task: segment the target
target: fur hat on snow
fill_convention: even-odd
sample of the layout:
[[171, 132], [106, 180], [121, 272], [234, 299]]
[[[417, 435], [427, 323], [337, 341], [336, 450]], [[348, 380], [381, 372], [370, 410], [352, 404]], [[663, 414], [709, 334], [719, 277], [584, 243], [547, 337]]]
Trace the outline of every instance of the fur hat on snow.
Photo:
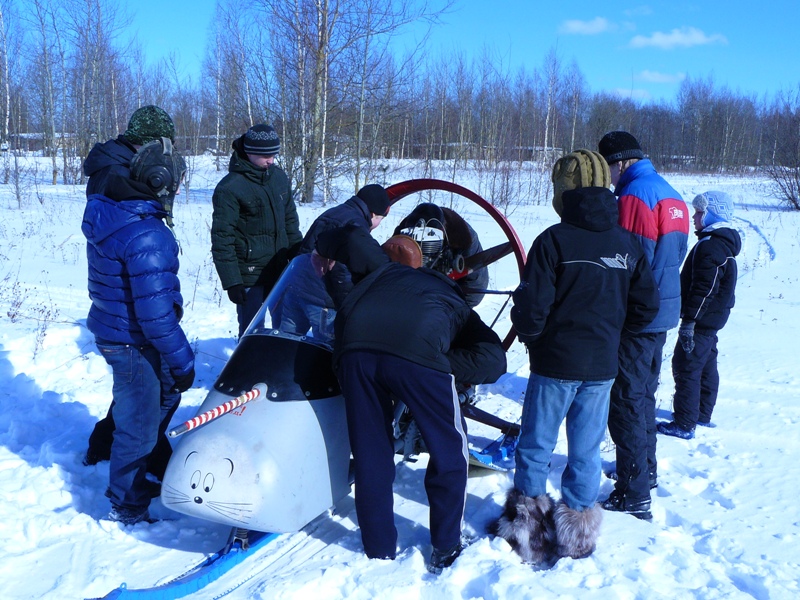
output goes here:
[[556, 546], [556, 531], [553, 517], [554, 501], [547, 493], [534, 497], [526, 496], [520, 489], [514, 488], [508, 493], [501, 517], [489, 527], [489, 532], [506, 540], [526, 564], [543, 565], [554, 561]]
[[605, 159], [609, 165], [628, 159], [644, 159], [645, 156], [638, 142], [634, 136], [625, 131], [613, 131], [604, 135], [598, 145], [599, 152]]
[[734, 211], [734, 202], [730, 195], [724, 192], [718, 191], [707, 191], [696, 196], [692, 203], [693, 207], [699, 212], [704, 212], [701, 222], [703, 227], [707, 227], [716, 223], [724, 222], [728, 222], [732, 219]]
[[149, 105], [138, 108], [131, 116], [127, 128], [123, 135], [131, 144], [142, 145], [152, 141], [159, 140], [163, 137], [167, 138], [174, 143], [175, 133], [175, 126], [170, 116], [160, 107], [153, 105]]
[[585, 149], [579, 149], [560, 158], [554, 165], [552, 174], [553, 192], [553, 207], [560, 217], [563, 207], [562, 196], [563, 192], [579, 188], [590, 187], [600, 187], [609, 188], [611, 183], [610, 171], [607, 163], [599, 153]]
[[385, 216], [388, 214], [391, 202], [387, 192], [380, 184], [368, 184], [363, 187], [357, 192], [356, 196], [362, 200], [366, 204], [368, 209], [375, 215]]
[[280, 140], [278, 134], [272, 126], [265, 124], [259, 124], [249, 128], [242, 138], [242, 148], [246, 154], [257, 156], [273, 156], [279, 153], [280, 149]]

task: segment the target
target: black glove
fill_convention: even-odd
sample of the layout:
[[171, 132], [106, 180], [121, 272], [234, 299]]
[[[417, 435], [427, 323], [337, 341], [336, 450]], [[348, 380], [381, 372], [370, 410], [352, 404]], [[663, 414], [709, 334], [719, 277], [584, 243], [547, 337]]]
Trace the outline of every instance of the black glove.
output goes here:
[[682, 321], [678, 332], [679, 342], [685, 353], [689, 354], [695, 349], [694, 334], [695, 323], [693, 322]]
[[236, 284], [227, 290], [228, 297], [232, 303], [240, 305], [247, 303], [247, 294], [244, 285], [240, 284]]
[[170, 391], [173, 393], [182, 393], [191, 388], [195, 378], [195, 371], [193, 367], [190, 371], [182, 375], [176, 375], [173, 371], [171, 373], [174, 380], [174, 384]]

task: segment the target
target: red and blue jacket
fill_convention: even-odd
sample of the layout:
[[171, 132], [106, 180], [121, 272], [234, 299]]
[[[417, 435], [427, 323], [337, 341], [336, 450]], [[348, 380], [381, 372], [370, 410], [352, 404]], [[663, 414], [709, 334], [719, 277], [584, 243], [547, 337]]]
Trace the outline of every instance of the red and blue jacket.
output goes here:
[[649, 159], [643, 159], [636, 162], [623, 172], [614, 192], [618, 197], [619, 225], [636, 235], [650, 264], [659, 290], [660, 308], [657, 317], [644, 329], [643, 333], [664, 332], [678, 325], [681, 308], [680, 268], [687, 252], [690, 221], [689, 209], [679, 193], [658, 174]]

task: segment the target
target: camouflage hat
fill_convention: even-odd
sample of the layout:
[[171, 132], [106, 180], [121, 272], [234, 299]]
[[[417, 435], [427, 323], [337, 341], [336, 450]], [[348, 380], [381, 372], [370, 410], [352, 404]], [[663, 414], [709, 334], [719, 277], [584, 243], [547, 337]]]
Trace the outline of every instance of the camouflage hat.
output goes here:
[[561, 215], [562, 207], [562, 195], [564, 191], [587, 187], [599, 187], [610, 188], [611, 180], [609, 166], [599, 153], [585, 149], [579, 149], [564, 156], [557, 161], [553, 167], [552, 178], [554, 194], [552, 203], [557, 214]]
[[171, 118], [164, 110], [157, 106], [153, 105], [147, 105], [136, 110], [131, 116], [129, 121], [127, 130], [123, 134], [126, 139], [133, 144], [142, 145], [155, 140], [160, 140], [163, 136], [174, 142], [175, 132], [175, 127]]

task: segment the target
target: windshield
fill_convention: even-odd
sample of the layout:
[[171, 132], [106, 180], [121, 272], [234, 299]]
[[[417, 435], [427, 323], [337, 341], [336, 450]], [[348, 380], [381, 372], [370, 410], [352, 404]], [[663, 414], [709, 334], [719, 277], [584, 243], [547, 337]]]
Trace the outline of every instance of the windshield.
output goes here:
[[275, 335], [310, 342], [332, 350], [334, 334], [333, 324], [336, 313], [332, 300], [326, 289], [324, 278], [318, 275], [313, 267], [310, 254], [304, 254], [293, 259], [284, 271], [259, 311], [243, 335]]

